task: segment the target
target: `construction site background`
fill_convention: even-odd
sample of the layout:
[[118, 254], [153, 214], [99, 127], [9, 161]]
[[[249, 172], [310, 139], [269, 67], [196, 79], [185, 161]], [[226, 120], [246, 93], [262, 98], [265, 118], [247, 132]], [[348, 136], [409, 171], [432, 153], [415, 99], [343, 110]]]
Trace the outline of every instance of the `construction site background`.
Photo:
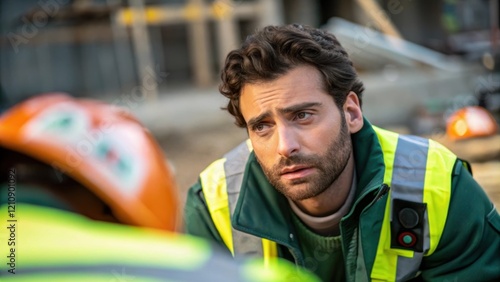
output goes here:
[[99, 0], [1, 0], [0, 5], [0, 106], [4, 109], [26, 98], [45, 92], [66, 92], [73, 96], [95, 98], [124, 107], [136, 115], [157, 137], [176, 170], [182, 197], [204, 167], [246, 138], [246, 132], [234, 126], [231, 116], [220, 109], [226, 102], [217, 89], [220, 67], [226, 55], [256, 29], [270, 24], [299, 23], [324, 28], [335, 34], [348, 51], [366, 87], [363, 103], [364, 113], [373, 124], [401, 132], [430, 137], [441, 142], [461, 157], [471, 161], [475, 176], [496, 204], [500, 205], [500, 135], [460, 141], [451, 140], [445, 135], [446, 118], [457, 109], [472, 105], [480, 105], [486, 108], [498, 119], [500, 115], [499, 7], [498, 0], [443, 0], [439, 1], [383, 0], [330, 1], [324, 0]]

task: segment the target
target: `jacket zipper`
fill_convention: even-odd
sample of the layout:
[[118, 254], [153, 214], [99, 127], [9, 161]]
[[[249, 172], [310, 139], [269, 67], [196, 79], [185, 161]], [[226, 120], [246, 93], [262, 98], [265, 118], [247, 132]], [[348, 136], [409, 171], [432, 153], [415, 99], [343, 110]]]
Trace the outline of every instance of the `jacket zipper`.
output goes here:
[[362, 214], [374, 204], [386, 195], [390, 189], [390, 188], [386, 183], [382, 184], [379, 190], [372, 201], [364, 207], [360, 214], [360, 215]]
[[382, 184], [381, 188], [376, 196], [374, 201], [371, 203], [374, 203], [379, 200], [384, 196], [385, 196], [390, 189], [390, 188], [387, 184], [383, 183], [385, 184]]
[[[360, 216], [376, 202], [386, 195], [390, 188], [387, 184], [383, 183], [378, 189], [375, 196], [366, 206], [362, 207], [362, 211], [359, 211], [359, 216]], [[347, 254], [345, 254], [346, 251], [344, 247], [344, 243], [343, 241], [342, 248], [342, 249], [344, 253], [345, 264], [346, 270], [346, 277], [353, 277], [356, 275], [353, 273], [351, 273], [349, 266], [350, 263], [356, 263], [354, 262], [350, 262], [347, 258]], [[364, 196], [359, 199], [362, 199], [368, 195], [369, 194], [365, 194]], [[358, 222], [358, 226], [357, 224], [356, 229], [358, 229], [359, 225], [359, 220]], [[359, 229], [359, 233], [358, 236], [361, 236], [361, 232]], [[350, 212], [352, 213], [356, 212], [354, 210]], [[358, 204], [362, 201], [360, 201], [355, 204]], [[362, 248], [362, 245], [357, 246]], [[345, 239], [344, 237], [341, 239]]]

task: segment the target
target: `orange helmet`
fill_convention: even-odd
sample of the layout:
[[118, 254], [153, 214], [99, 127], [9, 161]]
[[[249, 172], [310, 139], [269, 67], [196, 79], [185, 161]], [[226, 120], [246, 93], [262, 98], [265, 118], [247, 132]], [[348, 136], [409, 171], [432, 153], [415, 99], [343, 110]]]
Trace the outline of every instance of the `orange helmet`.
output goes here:
[[73, 98], [63, 93], [52, 93], [34, 97], [23, 102], [6, 111], [0, 118], [0, 146], [29, 156], [61, 170], [95, 194], [111, 208], [116, 218], [126, 224], [174, 231], [178, 222], [179, 214], [177, 191], [174, 178], [166, 162], [163, 152], [148, 130], [141, 125], [135, 118], [119, 107], [92, 100]]
[[476, 106], [469, 106], [460, 109], [452, 114], [447, 121], [446, 130], [447, 134], [450, 138], [455, 140], [486, 136], [494, 135], [498, 129], [496, 122], [492, 115], [484, 108]]

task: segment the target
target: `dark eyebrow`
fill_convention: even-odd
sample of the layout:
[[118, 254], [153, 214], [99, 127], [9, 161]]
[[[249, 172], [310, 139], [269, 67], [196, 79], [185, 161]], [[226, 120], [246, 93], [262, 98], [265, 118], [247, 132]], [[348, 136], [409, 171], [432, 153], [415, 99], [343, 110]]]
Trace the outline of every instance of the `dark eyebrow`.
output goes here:
[[261, 114], [256, 117], [250, 119], [247, 123], [247, 127], [249, 128], [253, 128], [254, 126], [255, 125], [259, 123], [264, 119], [270, 116], [270, 113], [271, 112], [267, 111]]
[[[303, 103], [295, 105], [285, 108], [278, 109], [278, 110], [281, 114], [285, 114], [294, 113], [308, 108], [317, 107], [322, 105], [322, 103], [318, 102], [306, 102], [308, 103]], [[263, 120], [267, 118], [271, 115], [269, 111], [266, 111], [258, 116], [250, 119], [247, 123], [247, 128], [252, 128]]]
[[317, 107], [322, 105], [322, 103], [318, 102], [305, 102], [307, 103], [303, 103], [295, 105], [285, 108], [278, 109], [278, 112], [282, 113], [280, 114], [285, 114], [294, 113], [308, 108]]

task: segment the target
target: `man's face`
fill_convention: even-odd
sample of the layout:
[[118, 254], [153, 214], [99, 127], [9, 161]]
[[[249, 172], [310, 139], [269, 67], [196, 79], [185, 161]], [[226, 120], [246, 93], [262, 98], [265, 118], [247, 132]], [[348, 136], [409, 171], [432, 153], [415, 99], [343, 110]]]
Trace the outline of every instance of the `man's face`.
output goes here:
[[349, 109], [339, 109], [330, 95], [323, 89], [321, 75], [315, 68], [308, 66], [299, 66], [277, 79], [270, 82], [243, 85], [240, 100], [240, 107], [245, 120], [256, 157], [269, 181], [280, 192], [292, 200], [299, 201], [315, 197], [330, 187], [343, 171], [347, 164], [352, 152], [352, 146], [350, 136], [352, 130], [346, 122], [346, 114], [350, 116]]

